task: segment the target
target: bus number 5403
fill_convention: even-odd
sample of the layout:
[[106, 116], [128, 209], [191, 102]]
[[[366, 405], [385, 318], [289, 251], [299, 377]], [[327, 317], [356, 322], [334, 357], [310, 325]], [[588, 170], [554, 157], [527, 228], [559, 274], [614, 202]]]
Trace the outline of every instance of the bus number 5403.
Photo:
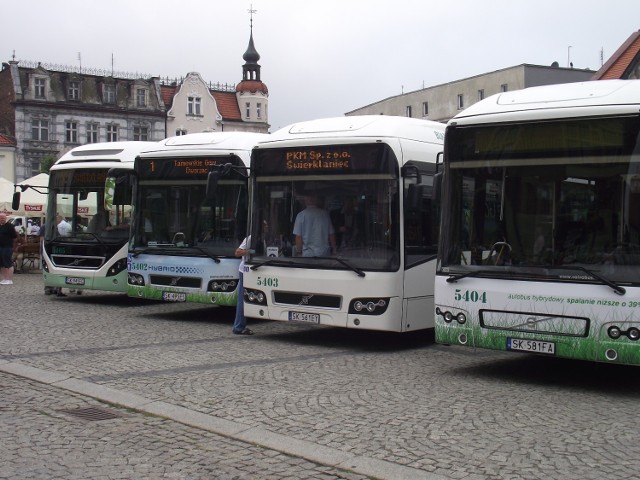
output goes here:
[[480, 292], [473, 290], [466, 290], [462, 291], [461, 289], [456, 289], [454, 297], [456, 301], [463, 301], [472, 302], [477, 303], [475, 302], [487, 303], [487, 292]]
[[278, 279], [276, 278], [264, 277], [258, 277], [256, 282], [258, 286], [273, 287], [278, 287]]

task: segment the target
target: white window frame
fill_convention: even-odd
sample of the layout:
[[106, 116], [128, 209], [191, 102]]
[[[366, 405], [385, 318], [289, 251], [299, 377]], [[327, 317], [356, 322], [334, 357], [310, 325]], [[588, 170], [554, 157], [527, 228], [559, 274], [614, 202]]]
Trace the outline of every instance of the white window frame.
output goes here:
[[119, 125], [117, 124], [109, 124], [106, 128], [106, 141], [109, 142], [116, 142], [118, 141]]
[[136, 103], [137, 107], [146, 107], [147, 105], [147, 90], [143, 88], [137, 88], [136, 91]]
[[116, 85], [112, 84], [105, 84], [103, 85], [104, 97], [104, 103], [113, 104], [117, 103], [116, 102]]
[[175, 135], [178, 136], [187, 135], [188, 131], [186, 129], [180, 128], [178, 129], [176, 129]]
[[46, 98], [46, 79], [44, 78], [35, 78], [34, 81], [34, 96], [35, 98], [39, 98], [41, 99]]
[[32, 140], [41, 141], [49, 141], [49, 120], [43, 119], [32, 119], [31, 123], [32, 125]]
[[201, 116], [201, 98], [196, 96], [189, 96], [187, 102], [187, 115]]
[[458, 110], [460, 110], [464, 109], [464, 98], [463, 94], [458, 94], [457, 97], [457, 106]]
[[78, 122], [73, 120], [66, 120], [65, 123], [65, 143], [78, 143]]
[[250, 102], [246, 102], [245, 105], [245, 111], [246, 115], [245, 115], [247, 119], [249, 119], [251, 115], [251, 106]]
[[262, 117], [262, 105], [259, 101], [256, 105], [256, 114], [258, 119], [261, 119]]
[[429, 108], [428, 101], [427, 103], [426, 101], [422, 103], [422, 115], [423, 117], [427, 117], [429, 114]]
[[99, 124], [94, 122], [87, 123], [86, 132], [86, 143], [99, 143]]
[[69, 82], [68, 94], [68, 99], [71, 100], [80, 100], [80, 82], [76, 80], [73, 80]]

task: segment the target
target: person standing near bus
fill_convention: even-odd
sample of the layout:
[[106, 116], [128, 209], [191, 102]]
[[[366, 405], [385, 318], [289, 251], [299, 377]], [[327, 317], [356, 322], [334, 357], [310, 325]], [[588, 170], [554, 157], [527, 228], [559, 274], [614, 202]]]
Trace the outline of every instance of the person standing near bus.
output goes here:
[[13, 252], [17, 242], [17, 234], [14, 227], [8, 223], [6, 214], [0, 212], [0, 275], [2, 278], [0, 281], [0, 285], [9, 285], [13, 284], [12, 278], [13, 276]]
[[296, 256], [315, 257], [320, 257], [329, 255], [336, 251], [336, 241], [335, 230], [328, 212], [317, 205], [318, 201], [317, 195], [309, 194], [304, 197], [305, 209], [297, 214], [294, 224], [293, 233], [295, 237]]
[[233, 333], [239, 335], [253, 335], [253, 331], [246, 327], [246, 318], [244, 314], [244, 299], [243, 276], [249, 267], [245, 265], [245, 259], [249, 252], [249, 248], [251, 240], [251, 236], [247, 236], [235, 251], [235, 256], [242, 258], [239, 267], [239, 281], [237, 289], [238, 294], [235, 319], [232, 330]]

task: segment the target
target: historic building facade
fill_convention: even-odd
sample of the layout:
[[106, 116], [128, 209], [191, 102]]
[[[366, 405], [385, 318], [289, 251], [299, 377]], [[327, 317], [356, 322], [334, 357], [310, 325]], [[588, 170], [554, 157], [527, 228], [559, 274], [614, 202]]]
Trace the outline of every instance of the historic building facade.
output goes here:
[[56, 66], [12, 60], [3, 64], [0, 73], [0, 133], [13, 142], [13, 166], [3, 166], [4, 175], [14, 176], [11, 180], [17, 183], [38, 173], [43, 159], [52, 156], [56, 159], [75, 146], [91, 143], [132, 140], [159, 141], [169, 136], [208, 131], [231, 131], [268, 132], [268, 89], [260, 78], [259, 55], [255, 48], [251, 31], [248, 49], [244, 55], [243, 78], [237, 85], [207, 85], [198, 73], [191, 72], [180, 82], [161, 82], [158, 77], [141, 77], [126, 74]]

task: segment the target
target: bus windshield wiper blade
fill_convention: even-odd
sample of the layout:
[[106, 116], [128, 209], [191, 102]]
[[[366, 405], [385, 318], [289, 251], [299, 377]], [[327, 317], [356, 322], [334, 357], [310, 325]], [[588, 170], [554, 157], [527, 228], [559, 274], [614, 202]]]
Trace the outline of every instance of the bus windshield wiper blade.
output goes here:
[[204, 249], [198, 246], [194, 245], [193, 248], [203, 253], [208, 257], [215, 261], [215, 263], [220, 263], [221, 260], [219, 256], [214, 255], [210, 253]]
[[600, 281], [604, 284], [612, 288], [617, 294], [622, 295], [626, 294], [626, 289], [623, 287], [618, 285], [612, 281], [590, 269], [580, 266], [551, 266], [550, 269], [573, 270], [577, 270], [582, 271], [586, 273], [596, 279]]
[[287, 266], [292, 264], [295, 263], [290, 261], [286, 261], [276, 258], [271, 258], [269, 259], [251, 266], [250, 269], [252, 270], [256, 270], [262, 266], [269, 265], [281, 265]]
[[489, 270], [473, 270], [462, 273], [454, 274], [450, 274], [446, 281], [449, 283], [457, 282], [459, 280], [466, 277], [473, 277], [477, 276], [481, 274], [495, 274], [497, 271]]
[[330, 257], [317, 256], [313, 257], [310, 257], [315, 259], [332, 260], [337, 261], [348, 268], [353, 271], [360, 277], [365, 277], [365, 272], [359, 268], [356, 267], [340, 257]]

